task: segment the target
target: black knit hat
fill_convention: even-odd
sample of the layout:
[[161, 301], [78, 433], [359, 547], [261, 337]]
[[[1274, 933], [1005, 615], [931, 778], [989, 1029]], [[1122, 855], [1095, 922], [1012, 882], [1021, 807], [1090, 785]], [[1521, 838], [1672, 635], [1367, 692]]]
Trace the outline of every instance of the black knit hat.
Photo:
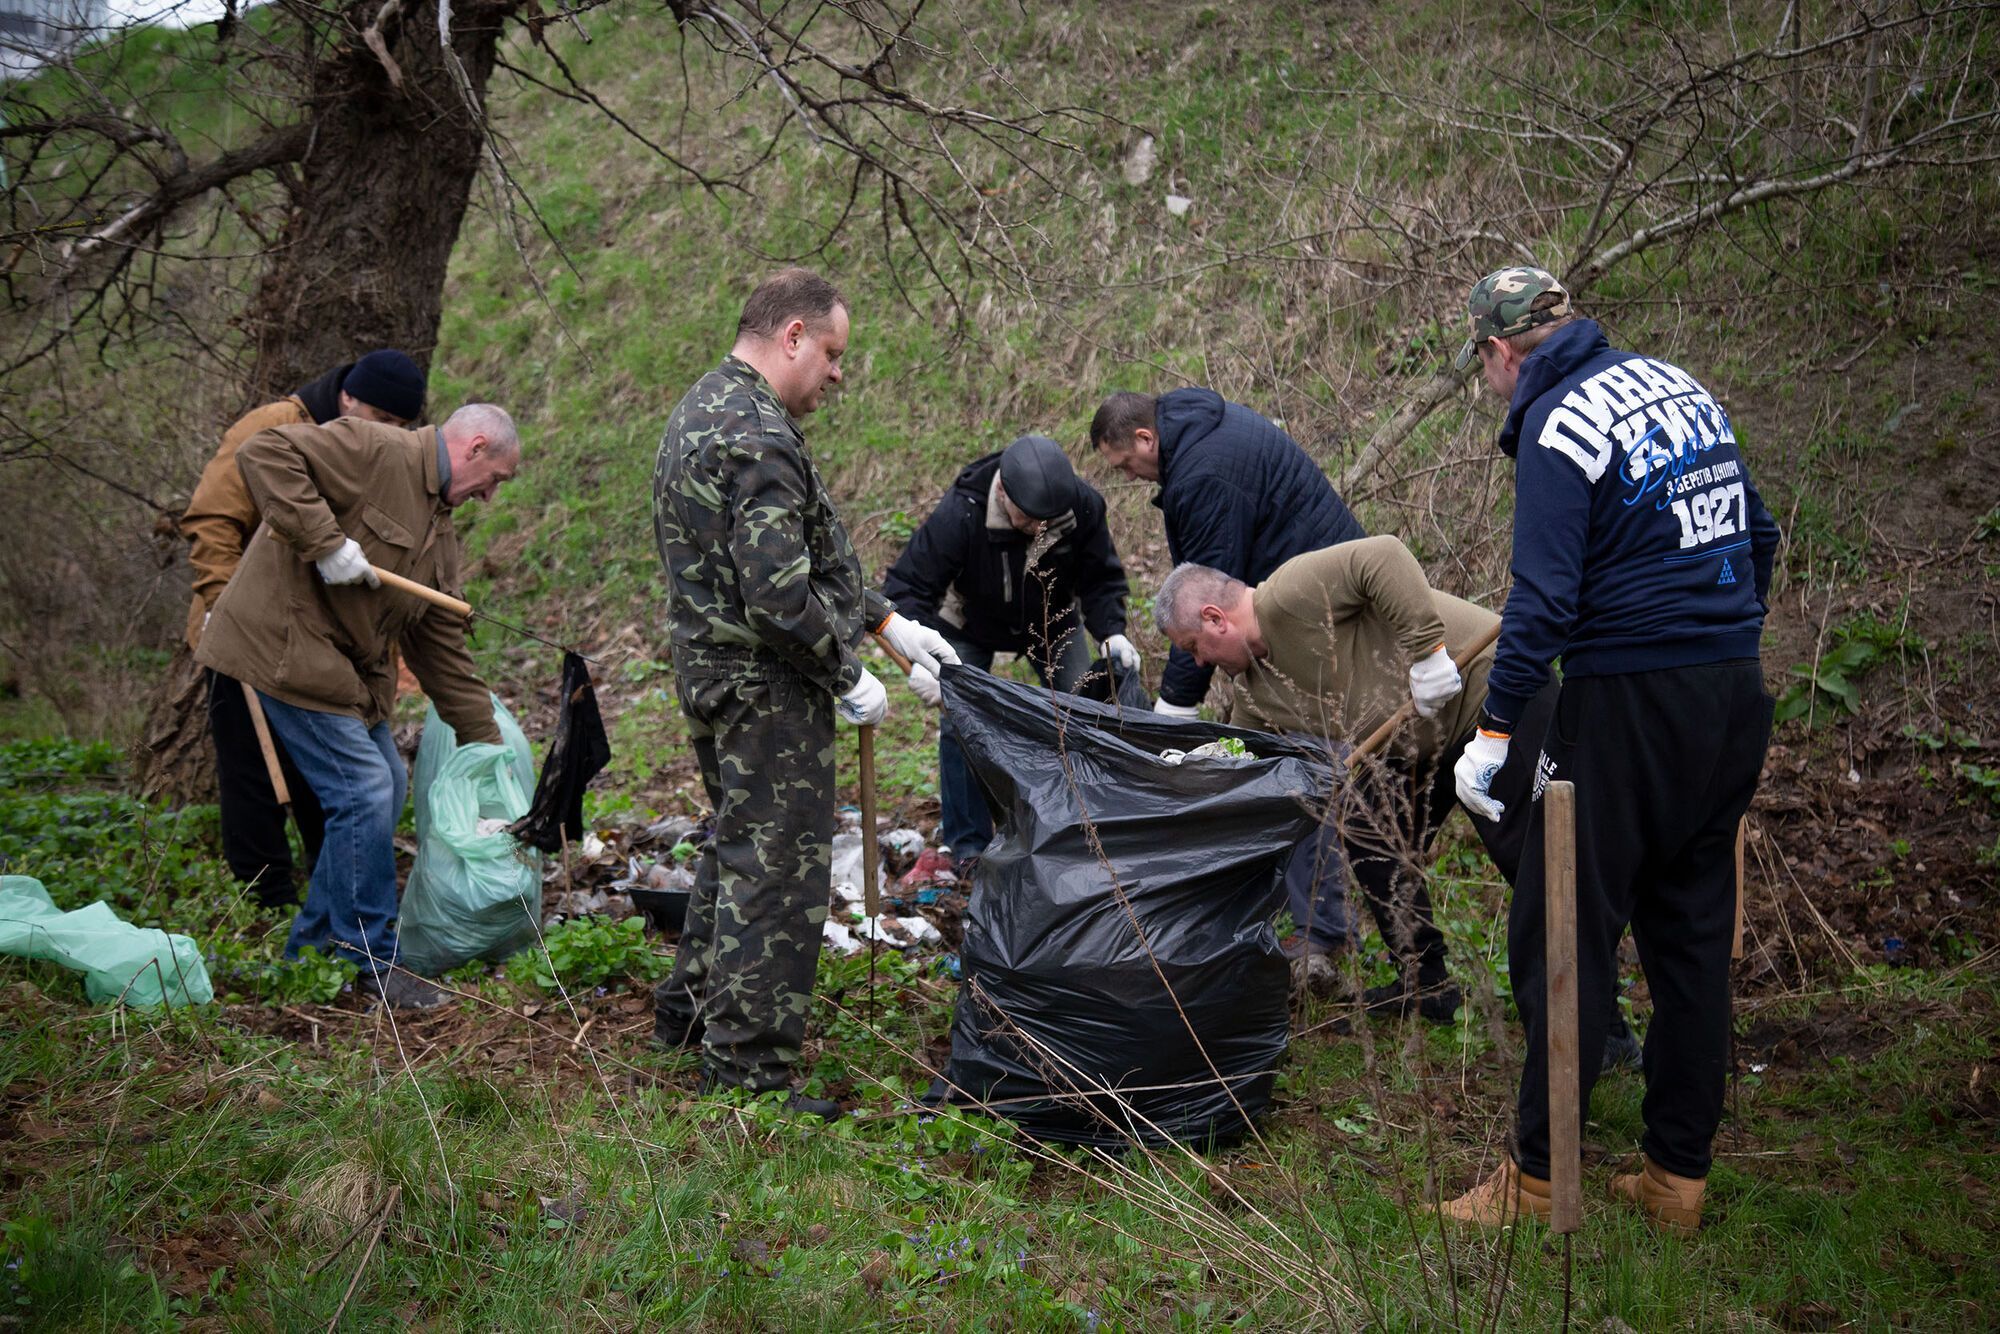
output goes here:
[[1052, 519], [1069, 512], [1075, 507], [1078, 491], [1074, 471], [1062, 447], [1051, 438], [1029, 435], [1018, 438], [1003, 451], [1000, 463], [1000, 477], [1009, 500], [1026, 515], [1035, 519]]
[[409, 356], [392, 348], [368, 352], [354, 364], [342, 384], [342, 390], [357, 400], [406, 421], [415, 421], [422, 415], [427, 385], [425, 374]]

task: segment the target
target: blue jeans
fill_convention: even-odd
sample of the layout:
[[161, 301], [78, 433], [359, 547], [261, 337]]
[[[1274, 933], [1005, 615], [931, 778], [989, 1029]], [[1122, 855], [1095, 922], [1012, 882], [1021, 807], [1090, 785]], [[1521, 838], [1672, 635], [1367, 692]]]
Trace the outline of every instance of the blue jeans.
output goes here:
[[[940, 838], [955, 858], [977, 855], [983, 851], [993, 836], [992, 822], [984, 792], [952, 730], [950, 718], [941, 718], [939, 740]], [[1092, 654], [1080, 627], [1062, 638], [1052, 664], [1031, 650], [1026, 655], [1044, 686], [1070, 693], [1090, 668]], [[990, 671], [997, 650], [978, 647], [948, 635], [964, 666]]]
[[409, 777], [386, 721], [369, 727], [354, 717], [297, 707], [258, 692], [270, 725], [319, 800], [325, 817], [324, 838], [311, 877], [304, 906], [295, 918], [283, 953], [290, 959], [309, 946], [326, 955], [337, 952], [369, 973], [396, 961], [398, 948], [394, 927], [398, 906], [393, 837], [404, 801]]
[[1332, 951], [1347, 943], [1355, 926], [1347, 901], [1345, 852], [1336, 821], [1327, 820], [1296, 845], [1284, 871], [1287, 905], [1294, 922], [1313, 949]]

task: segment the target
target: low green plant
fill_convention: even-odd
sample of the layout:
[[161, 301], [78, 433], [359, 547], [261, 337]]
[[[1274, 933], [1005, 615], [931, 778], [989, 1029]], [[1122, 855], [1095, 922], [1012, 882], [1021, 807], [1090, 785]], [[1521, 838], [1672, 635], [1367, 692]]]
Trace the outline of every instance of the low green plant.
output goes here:
[[334, 956], [321, 954], [312, 947], [305, 947], [296, 960], [280, 960], [271, 967], [268, 995], [275, 1001], [284, 1004], [324, 1004], [332, 1002], [359, 973], [353, 962]]
[[1921, 639], [1909, 632], [1904, 623], [1884, 621], [1869, 615], [1846, 623], [1834, 630], [1834, 643], [1813, 662], [1793, 666], [1790, 673], [1798, 679], [1780, 695], [1773, 719], [1780, 724], [1804, 717], [1815, 721], [1821, 716], [1855, 715], [1862, 705], [1858, 680], [1885, 660], [1900, 660], [1923, 651], [1927, 647]]
[[668, 958], [653, 949], [644, 936], [644, 920], [638, 916], [619, 920], [591, 915], [566, 921], [546, 932], [541, 946], [522, 951], [507, 962], [506, 971], [509, 980], [545, 991], [601, 986], [614, 979], [650, 981], [665, 975], [671, 965]]

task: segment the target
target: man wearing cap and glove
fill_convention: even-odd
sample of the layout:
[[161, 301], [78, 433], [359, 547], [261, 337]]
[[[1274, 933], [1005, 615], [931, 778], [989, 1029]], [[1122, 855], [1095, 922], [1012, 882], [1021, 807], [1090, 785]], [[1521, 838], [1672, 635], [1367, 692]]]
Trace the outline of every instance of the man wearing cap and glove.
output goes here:
[[[191, 650], [198, 645], [205, 622], [237, 568], [262, 516], [237, 466], [238, 447], [263, 429], [304, 423], [323, 424], [345, 416], [402, 427], [422, 416], [427, 377], [411, 358], [400, 351], [379, 349], [331, 370], [283, 399], [256, 408], [231, 425], [203, 472], [179, 528], [191, 544], [190, 561], [195, 574], [186, 638]], [[220, 821], [224, 858], [236, 878], [267, 908], [288, 907], [298, 901], [298, 887], [281, 805], [272, 786], [241, 682], [207, 671], [208, 720], [216, 754]], [[273, 742], [290, 794], [308, 869], [318, 855], [324, 820], [318, 801], [282, 744]]]
[[[762, 1091], [788, 1088], [800, 1061], [828, 904], [835, 801], [834, 716], [871, 726], [886, 715], [886, 691], [857, 655], [871, 628], [932, 674], [957, 656], [939, 633], [903, 618], [868, 584], [796, 421], [817, 409], [841, 376], [850, 323], [845, 301], [825, 278], [795, 267], [764, 280], [745, 302], [732, 352], [688, 391], [669, 418], [654, 470], [652, 513], [668, 586], [668, 619], [677, 690], [717, 825], [704, 852], [671, 975], [655, 990], [655, 1044], [702, 1051], [705, 1086]], [[840, 1107], [793, 1089], [789, 1108], [831, 1119]]]
[[519, 467], [521, 452], [513, 420], [493, 404], [460, 407], [442, 426], [408, 430], [352, 417], [269, 429], [250, 437], [237, 452], [238, 469], [263, 518], [196, 648], [196, 659], [222, 676], [254, 686], [276, 740], [284, 744], [325, 810], [325, 835], [307, 893], [286, 943], [287, 958], [309, 947], [357, 965], [357, 989], [399, 1007], [443, 1004], [442, 992], [397, 968], [397, 878], [392, 841], [405, 796], [407, 769], [390, 733], [398, 649], [461, 742], [500, 742], [491, 696], [466, 650], [464, 619], [382, 586], [373, 566], [452, 593], [459, 579], [459, 549], [451, 512], [469, 499], [488, 500]]
[[[1728, 416], [1704, 387], [1675, 365], [1611, 348], [1597, 322], [1575, 317], [1565, 288], [1546, 270], [1512, 266], [1480, 280], [1468, 300], [1472, 332], [1456, 363], [1462, 369], [1477, 355], [1487, 386], [1510, 403], [1498, 444], [1517, 463], [1512, 580], [1478, 735], [1455, 766], [1460, 801], [1493, 820], [1504, 814], [1491, 782], [1517, 745], [1538, 748], [1531, 818], [1508, 923], [1513, 990], [1527, 1036], [1514, 1151], [1490, 1178], [1441, 1208], [1449, 1218], [1489, 1226], [1550, 1212], [1542, 789], [1549, 780], [1575, 783], [1578, 995], [1606, 994], [1615, 980], [1617, 942], [1629, 921], [1656, 1011], [1646, 1039], [1643, 1170], [1613, 1179], [1612, 1193], [1639, 1205], [1657, 1226], [1689, 1234], [1696, 1228], [1724, 1095], [1730, 1032], [1729, 970], [1735, 906], [1734, 841], [1759, 779], [1774, 706], [1763, 685], [1758, 643], [1780, 534], [1751, 481]], [[1580, 1104], [1586, 1114], [1606, 1034], [1601, 1007], [1580, 1006]], [[1537, 737], [1521, 731], [1523, 712], [1560, 657], [1562, 670], [1552, 723]]]
[[[1025, 654], [1044, 684], [1058, 691], [1073, 691], [1090, 666], [1090, 647], [1079, 630], [1088, 630], [1116, 671], [1138, 671], [1141, 657], [1125, 634], [1128, 580], [1112, 541], [1102, 495], [1078, 478], [1060, 445], [1047, 437], [1029, 435], [966, 466], [885, 576], [883, 592], [904, 616], [942, 632], [965, 664], [988, 671], [997, 652]], [[992, 838], [991, 815], [948, 717], [941, 720], [939, 746], [941, 837], [958, 862], [978, 855]], [[911, 673], [912, 688], [934, 706], [940, 698], [937, 677], [920, 667]]]
[[[1293, 557], [1367, 535], [1313, 458], [1275, 422], [1206, 388], [1189, 387], [1157, 396], [1121, 391], [1107, 397], [1090, 422], [1091, 445], [1126, 478], [1158, 482], [1154, 503], [1161, 511], [1172, 561], [1204, 565], [1254, 585]], [[1297, 845], [1286, 872], [1288, 902], [1299, 932], [1292, 946], [1294, 983], [1330, 990], [1337, 979], [1331, 956], [1347, 945], [1349, 920], [1336, 841], [1325, 829]], [[1213, 673], [1176, 648], [1163, 671], [1156, 711], [1191, 719], [1207, 693]]]

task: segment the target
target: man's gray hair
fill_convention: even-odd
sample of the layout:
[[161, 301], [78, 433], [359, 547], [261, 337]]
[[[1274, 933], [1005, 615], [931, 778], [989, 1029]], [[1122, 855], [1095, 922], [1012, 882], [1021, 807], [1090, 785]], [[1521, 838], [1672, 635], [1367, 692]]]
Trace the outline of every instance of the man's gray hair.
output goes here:
[[520, 451], [519, 437], [513, 419], [505, 410], [496, 405], [484, 403], [470, 403], [453, 412], [443, 425], [444, 434], [451, 439], [473, 434], [484, 434], [495, 449], [506, 456], [518, 456]]
[[1197, 626], [1201, 607], [1205, 605], [1224, 607], [1233, 606], [1247, 585], [1218, 569], [1194, 563], [1185, 563], [1175, 567], [1162, 583], [1154, 600], [1154, 619], [1159, 630], [1169, 637], [1193, 632]]

